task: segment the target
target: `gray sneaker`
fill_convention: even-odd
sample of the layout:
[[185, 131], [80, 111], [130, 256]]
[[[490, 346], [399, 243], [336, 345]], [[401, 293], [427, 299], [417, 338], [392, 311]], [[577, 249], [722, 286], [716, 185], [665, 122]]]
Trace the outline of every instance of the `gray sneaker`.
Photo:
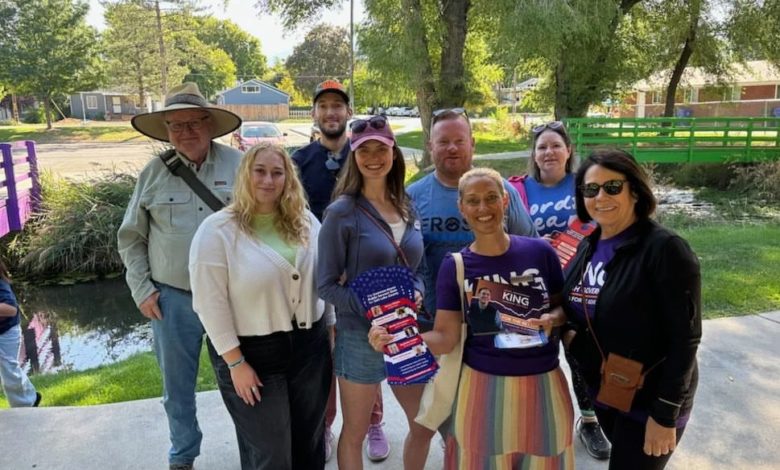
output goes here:
[[584, 422], [581, 417], [577, 422], [576, 429], [581, 441], [589, 455], [598, 460], [606, 460], [610, 458], [611, 446], [609, 442], [606, 438], [598, 422]]
[[193, 470], [193, 467], [194, 468], [192, 463], [171, 463], [173, 464], [169, 464], [169, 470]]

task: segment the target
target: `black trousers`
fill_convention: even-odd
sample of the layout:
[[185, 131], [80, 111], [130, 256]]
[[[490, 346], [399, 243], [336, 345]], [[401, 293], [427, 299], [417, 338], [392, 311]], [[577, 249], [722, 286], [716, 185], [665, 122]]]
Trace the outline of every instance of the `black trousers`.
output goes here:
[[[646, 424], [626, 417], [617, 410], [596, 407], [596, 414], [600, 424], [606, 436], [612, 444], [609, 466], [609, 470], [659, 470], [664, 469], [673, 452], [659, 457], [649, 456], [643, 452]], [[678, 444], [685, 430], [684, 426], [677, 429], [676, 439]]]
[[325, 464], [324, 446], [325, 412], [332, 372], [332, 365], [325, 321], [315, 323], [311, 330], [295, 329], [291, 332], [280, 332], [265, 336], [239, 337], [241, 350], [247, 361], [254, 369], [262, 382], [261, 401], [253, 407], [248, 405], [236, 394], [227, 365], [208, 340], [208, 349], [222, 397], [235, 425], [242, 470], [323, 469]]
[[567, 348], [564, 348], [565, 359], [569, 365], [571, 373], [572, 384], [574, 392], [580, 411], [593, 411], [594, 408], [585, 382], [580, 371], [580, 367], [578, 362], [574, 356], [569, 352]]

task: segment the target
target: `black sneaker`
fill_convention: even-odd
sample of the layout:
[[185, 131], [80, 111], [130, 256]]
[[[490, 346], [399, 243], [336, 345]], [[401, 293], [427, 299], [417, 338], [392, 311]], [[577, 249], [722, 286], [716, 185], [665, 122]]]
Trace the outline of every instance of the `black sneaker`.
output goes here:
[[598, 422], [584, 422], [580, 417], [577, 422], [576, 429], [581, 441], [589, 455], [598, 460], [606, 460], [610, 458], [611, 446], [603, 433], [601, 428]]
[[193, 470], [194, 467], [192, 463], [173, 463], [169, 465], [169, 470]]
[[32, 407], [38, 407], [41, 401], [42, 397], [42, 395], [38, 392], [36, 392], [36, 399]]

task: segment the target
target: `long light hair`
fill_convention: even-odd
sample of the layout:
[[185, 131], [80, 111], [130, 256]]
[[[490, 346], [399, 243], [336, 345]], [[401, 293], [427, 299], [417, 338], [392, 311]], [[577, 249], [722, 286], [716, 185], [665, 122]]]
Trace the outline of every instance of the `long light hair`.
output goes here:
[[255, 159], [261, 152], [270, 152], [280, 157], [283, 163], [285, 175], [284, 186], [274, 213], [274, 225], [284, 240], [291, 244], [305, 245], [309, 242], [310, 221], [306, 211], [308, 207], [296, 168], [287, 152], [282, 146], [272, 143], [260, 143], [250, 148], [243, 157], [238, 170], [234, 192], [234, 201], [228, 208], [241, 231], [251, 237], [255, 237], [252, 221], [257, 212], [257, 203], [252, 182], [252, 175]]
[[[411, 203], [405, 190], [404, 183], [406, 171], [404, 157], [398, 146], [392, 146], [393, 158], [392, 168], [386, 176], [386, 189], [389, 199], [404, 220], [408, 222], [411, 217]], [[356, 198], [361, 192], [364, 186], [363, 177], [357, 165], [354, 151], [350, 151], [346, 162], [346, 166], [342, 171], [339, 177], [333, 193], [333, 200], [337, 199], [340, 195], [345, 194]]]

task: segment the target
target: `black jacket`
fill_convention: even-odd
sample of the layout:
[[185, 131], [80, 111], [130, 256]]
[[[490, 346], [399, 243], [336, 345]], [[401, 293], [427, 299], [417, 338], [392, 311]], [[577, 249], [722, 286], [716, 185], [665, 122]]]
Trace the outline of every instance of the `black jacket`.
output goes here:
[[[700, 271], [697, 257], [682, 238], [653, 221], [638, 221], [636, 234], [618, 247], [613, 258], [605, 267], [606, 279], [597, 299], [592, 325], [606, 356], [610, 351], [641, 362], [646, 370], [664, 358], [645, 378], [644, 385], [634, 398], [632, 409], [645, 412], [661, 425], [672, 428], [678, 415], [688, 413], [692, 407], [698, 378], [696, 354], [701, 337], [701, 314]], [[591, 388], [598, 389], [602, 359], [584, 320], [575, 318], [567, 301], [564, 305], [570, 321], [570, 326], [578, 332], [569, 348], [578, 361], [585, 380]], [[563, 293], [565, 299], [569, 299], [569, 293], [580, 282], [584, 266], [591, 257], [600, 233], [598, 229], [579, 245], [577, 253], [567, 269]]]

